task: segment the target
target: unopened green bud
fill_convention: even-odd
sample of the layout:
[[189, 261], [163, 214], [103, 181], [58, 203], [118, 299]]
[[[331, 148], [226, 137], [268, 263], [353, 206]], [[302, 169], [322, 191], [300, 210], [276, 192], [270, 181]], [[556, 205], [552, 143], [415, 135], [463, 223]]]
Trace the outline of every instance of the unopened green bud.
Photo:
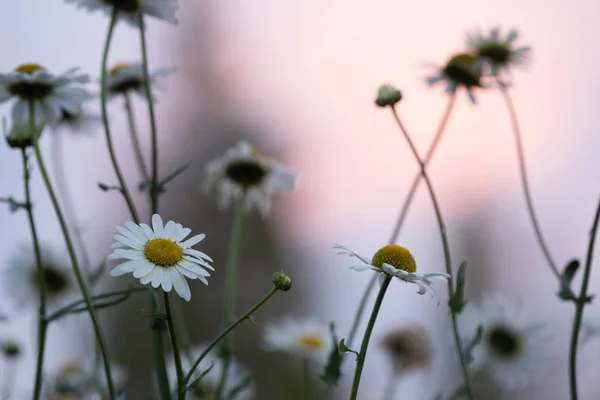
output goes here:
[[0, 343], [0, 347], [3, 353], [6, 358], [16, 358], [20, 355], [21, 351], [21, 349], [18, 343], [12, 340], [5, 340]]
[[273, 283], [279, 290], [284, 291], [289, 291], [292, 286], [292, 282], [291, 278], [284, 273], [282, 272], [278, 272], [273, 275]]
[[44, 128], [43, 124], [36, 127], [34, 132], [31, 132], [29, 123], [25, 123], [14, 121], [11, 129], [9, 133], [5, 136], [8, 145], [12, 148], [26, 148], [32, 146], [33, 142], [34, 134], [39, 138]]
[[385, 85], [380, 86], [377, 98], [374, 103], [380, 107], [393, 106], [402, 99], [402, 95], [400, 91], [392, 86], [388, 84], [383, 84]]

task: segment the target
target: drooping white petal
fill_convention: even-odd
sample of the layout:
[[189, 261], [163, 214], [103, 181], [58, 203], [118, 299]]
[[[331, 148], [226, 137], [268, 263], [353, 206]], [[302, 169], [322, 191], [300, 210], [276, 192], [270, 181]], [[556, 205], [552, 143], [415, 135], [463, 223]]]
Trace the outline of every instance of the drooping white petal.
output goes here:
[[206, 254], [197, 250], [189, 248], [188, 248], [183, 252], [186, 254], [188, 254], [197, 258], [206, 260], [210, 262], [213, 262], [213, 259]]
[[168, 270], [171, 275], [173, 287], [178, 295], [187, 301], [190, 301], [191, 297], [190, 287], [185, 279], [180, 273], [177, 268], [170, 268]]

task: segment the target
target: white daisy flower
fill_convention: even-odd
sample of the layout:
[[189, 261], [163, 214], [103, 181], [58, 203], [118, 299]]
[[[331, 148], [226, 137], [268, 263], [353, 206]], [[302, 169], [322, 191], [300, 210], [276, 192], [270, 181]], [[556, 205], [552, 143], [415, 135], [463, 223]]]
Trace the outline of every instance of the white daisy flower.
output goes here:
[[[215, 395], [220, 382], [223, 365], [222, 359], [218, 357], [214, 348], [200, 363], [194, 372], [193, 376], [190, 381], [190, 383], [200, 377], [204, 372], [210, 368], [210, 372], [203, 377], [200, 385], [195, 388], [195, 390], [188, 391], [188, 398], [203, 400], [216, 400]], [[252, 377], [250, 371], [236, 360], [232, 358], [229, 368], [228, 377], [224, 389], [224, 399], [246, 400], [250, 400], [254, 398], [255, 394], [254, 387], [250, 381]], [[183, 370], [188, 371], [192, 366], [195, 361], [204, 351], [209, 344], [202, 344], [190, 348], [189, 355], [194, 359], [190, 360], [183, 352], [181, 358]], [[167, 370], [169, 381], [174, 385], [173, 392], [176, 393], [176, 371], [173, 354], [167, 358]], [[234, 396], [231, 396], [232, 392], [237, 391]]]
[[490, 31], [488, 36], [484, 36], [480, 31], [468, 35], [467, 43], [477, 58], [483, 60], [489, 67], [489, 74], [493, 76], [497, 76], [500, 70], [509, 71], [512, 65], [522, 65], [527, 63], [530, 47], [516, 47], [514, 43], [518, 36], [518, 31], [512, 29], [504, 39], [500, 38], [500, 28], [495, 28]]
[[331, 351], [335, 345], [332, 341], [331, 334], [329, 326], [313, 318], [298, 318], [287, 316], [274, 323], [270, 323], [265, 327], [264, 334], [264, 345], [267, 350], [280, 351], [286, 352], [305, 360], [310, 360], [322, 365], [326, 365]]
[[264, 155], [261, 150], [245, 141], [240, 141], [237, 145], [226, 150], [223, 156], [208, 163], [206, 167], [206, 176], [202, 186], [207, 194], [212, 187], [216, 187], [218, 206], [223, 209], [229, 207], [233, 201], [245, 195], [247, 212], [255, 207], [265, 216], [271, 208], [271, 196], [273, 192], [290, 192], [294, 190], [297, 175], [279, 163]]
[[552, 331], [535, 318], [534, 314], [528, 313], [520, 307], [499, 296], [491, 296], [486, 298], [478, 305], [469, 302], [459, 317], [460, 329], [465, 338], [466, 344], [471, 342], [479, 326], [483, 328], [481, 341], [473, 349], [473, 361], [469, 367], [485, 374], [502, 389], [509, 391], [522, 387], [529, 379], [542, 372], [552, 355]]
[[123, 20], [134, 27], [140, 27], [138, 17], [140, 11], [145, 15], [176, 24], [177, 20], [175, 14], [178, 7], [178, 0], [64, 0], [68, 3], [76, 3], [78, 8], [83, 8], [90, 12], [94, 12], [100, 10], [110, 16], [116, 6], [118, 10], [118, 18]]
[[482, 74], [482, 68], [483, 62], [473, 55], [468, 53], [462, 53], [452, 56], [449, 60], [443, 67], [436, 66], [437, 73], [426, 78], [427, 83], [431, 86], [443, 81], [447, 83], [446, 90], [447, 93], [455, 93], [459, 87], [465, 87], [472, 103], [476, 103], [473, 89], [479, 87], [483, 87], [481, 80]]
[[24, 122], [29, 121], [29, 103], [33, 100], [35, 117], [38, 123], [47, 123], [54, 126], [59, 122], [63, 109], [72, 112], [76, 112], [81, 103], [91, 97], [88, 91], [76, 85], [88, 82], [88, 76], [78, 73], [78, 68], [71, 69], [58, 76], [53, 75], [40, 65], [36, 64], [23, 64], [16, 68], [15, 71], [0, 75], [0, 103], [16, 98], [12, 113], [13, 120]]
[[205, 235], [201, 234], [192, 237], [184, 241], [192, 230], [170, 220], [164, 227], [161, 217], [156, 213], [152, 217], [152, 228], [145, 223], [137, 224], [129, 221], [125, 223], [125, 228], [120, 226], [116, 228], [120, 234], [113, 237], [118, 241], [111, 246], [114, 250], [107, 259], [127, 259], [111, 271], [111, 276], [120, 276], [131, 272], [144, 285], [151, 283], [154, 288], [161, 286], [163, 291], [170, 292], [173, 287], [178, 295], [187, 301], [191, 300], [191, 294], [189, 286], [185, 278], [198, 279], [208, 286], [207, 277], [211, 275], [206, 269], [215, 270], [207, 263], [213, 261], [209, 256], [191, 247], [204, 239]]
[[65, 109], [61, 109], [61, 117], [58, 123], [57, 129], [67, 131], [75, 135], [83, 135], [90, 134], [94, 126], [102, 121], [100, 116], [89, 113], [81, 104], [75, 111], [69, 111]]
[[[24, 246], [8, 264], [4, 271], [2, 282], [5, 292], [18, 311], [26, 307], [37, 308], [39, 304], [40, 284], [36, 262], [32, 249]], [[76, 286], [69, 262], [48, 249], [42, 248], [41, 255], [44, 272], [43, 277], [46, 289], [46, 298], [47, 306], [51, 311], [67, 304], [70, 300], [74, 300], [77, 295]]]
[[[143, 67], [141, 63], [118, 63], [108, 70], [106, 83], [108, 96], [113, 99], [116, 96], [125, 94], [131, 91], [135, 92], [141, 96], [147, 99], [144, 83], [144, 78]], [[173, 68], [159, 68], [154, 71], [150, 71], [149, 75], [151, 88], [159, 87], [162, 79], [176, 70]]]
[[338, 254], [347, 254], [358, 259], [363, 263], [349, 267], [357, 271], [371, 270], [380, 273], [380, 284], [386, 275], [394, 277], [408, 283], [412, 283], [417, 285], [419, 294], [429, 293], [431, 297], [436, 299], [438, 306], [441, 301], [432, 286], [431, 278], [439, 278], [443, 280], [449, 279], [450, 275], [443, 273], [430, 273], [420, 274], [416, 273], [416, 263], [412, 255], [408, 249], [398, 245], [387, 245], [377, 251], [371, 259], [360, 255], [347, 248], [337, 244], [333, 247], [342, 251]]

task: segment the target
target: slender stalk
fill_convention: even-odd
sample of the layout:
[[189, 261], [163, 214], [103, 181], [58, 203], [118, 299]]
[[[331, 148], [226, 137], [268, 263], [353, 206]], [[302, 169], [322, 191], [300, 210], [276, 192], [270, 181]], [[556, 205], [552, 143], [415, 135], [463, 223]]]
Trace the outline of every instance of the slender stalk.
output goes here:
[[587, 293], [591, 271], [593, 254], [598, 226], [600, 219], [600, 202], [597, 207], [590, 235], [583, 278], [579, 296], [576, 302], [576, 309], [570, 346], [569, 366], [570, 388], [571, 400], [578, 400], [576, 373], [577, 351], [579, 335], [580, 331], [584, 308], [587, 302]]
[[[110, 364], [107, 346], [92, 302], [86, 286], [86, 283], [82, 275], [74, 248], [61, 207], [58, 201], [47, 171], [40, 149], [37, 135], [33, 135], [33, 145], [39, 169], [45, 183], [50, 198], [56, 213], [77, 281], [88, 309], [89, 314], [93, 324], [95, 333], [102, 352], [110, 399], [114, 400], [116, 395], [110, 369]], [[29, 102], [30, 120], [30, 125], [33, 131], [35, 127], [34, 106], [33, 100]]]
[[180, 354], [176, 336], [176, 332], [171, 311], [169, 296], [168, 292], [163, 292], [164, 301], [167, 318], [167, 323], [169, 331], [174, 358], [177, 378], [178, 398], [180, 400], [184, 400], [183, 381], [183, 372]]
[[105, 136], [111, 161], [120, 186], [120, 190], [126, 202], [130, 213], [135, 222], [139, 222], [139, 217], [123, 176], [114, 150], [107, 110], [107, 66], [108, 54], [113, 35], [114, 30], [117, 20], [118, 10], [114, 7], [112, 14], [108, 31], [103, 52], [101, 71], [101, 109], [103, 123], [105, 132]]
[[499, 86], [508, 110], [514, 134], [522, 185], [528, 211], [535, 233], [539, 245], [547, 262], [556, 278], [560, 279], [560, 273], [551, 255], [542, 233], [534, 207], [527, 175], [524, 152], [521, 136], [522, 137], [515, 108], [507, 88], [505, 84], [498, 80]]
[[363, 339], [357, 361], [350, 398], [350, 400], [356, 400], [357, 398], [360, 381], [371, 335], [385, 294], [392, 278], [391, 276], [386, 275], [380, 288], [379, 293], [374, 304], [373, 308]]
[[[155, 360], [156, 377], [157, 377], [160, 395], [161, 400], [171, 400], [171, 398], [169, 379], [166, 367], [165, 352], [163, 338], [163, 332], [165, 329], [165, 325], [163, 320], [157, 318], [152, 321], [151, 327], [153, 334], [153, 340]], [[151, 303], [151, 308], [155, 314], [159, 313], [158, 305], [158, 301], [156, 297], [156, 290], [152, 290], [150, 295]]]
[[147, 49], [145, 34], [145, 26], [143, 13], [139, 12], [138, 16], [140, 28], [140, 41], [142, 54], [143, 74], [143, 82], [146, 93], [150, 118], [152, 151], [151, 160], [151, 174], [152, 178], [150, 188], [150, 194], [152, 206], [152, 213], [154, 214], [158, 207], [158, 201], [160, 193], [158, 185], [159, 180], [158, 171], [158, 156], [157, 133], [157, 128], [150, 80], [149, 71]]
[[[422, 176], [420, 170], [414, 177], [407, 195], [404, 201], [398, 218], [390, 236], [388, 243], [392, 244], [397, 242], [400, 232], [408, 212], [410, 206], [413, 200]], [[428, 164], [432, 158], [439, 144], [447, 126], [449, 119], [454, 107], [456, 96], [453, 92], [447, 105], [441, 120], [439, 124], [433, 139], [428, 148], [424, 161], [425, 164]], [[347, 344], [350, 348], [353, 343], [356, 333], [366, 306], [367, 301], [377, 282], [377, 274], [373, 274], [361, 298], [350, 332], [348, 336]]]
[[[420, 167], [422, 175], [428, 189], [433, 205], [439, 229], [443, 247], [444, 256], [446, 271], [447, 275], [452, 275], [452, 265], [448, 240], [446, 232], [446, 228], [442, 217], [438, 201], [434, 190], [425, 168], [425, 164], [421, 159], [415, 146], [400, 119], [395, 108], [396, 107], [392, 107], [392, 113], [396, 122], [403, 134], [410, 147], [415, 159], [418, 163]], [[451, 317], [454, 339], [459, 356], [467, 394], [470, 400], [474, 399], [472, 391], [466, 363], [458, 328], [456, 315], [451, 309]], [[448, 291], [451, 298], [453, 297], [454, 291], [452, 279], [448, 279]]]
[[[21, 149], [24, 177], [24, 186], [26, 209], [30, 229], [31, 233], [37, 272], [37, 276], [40, 293], [39, 294], [38, 329], [37, 341], [38, 339], [36, 369], [33, 400], [38, 400], [41, 394], [43, 365], [47, 332], [46, 311], [46, 286], [40, 248], [37, 231], [33, 214], [30, 189], [30, 176], [28, 168], [28, 158], [25, 149]], [[35, 135], [35, 131], [32, 127], [32, 134]]]
[[305, 391], [305, 396], [308, 398], [313, 398], [312, 395], [311, 381], [310, 374], [310, 362], [307, 358], [302, 361], [303, 374], [305, 387], [306, 393]]
[[[223, 302], [224, 306], [223, 310], [222, 325], [225, 326], [231, 323], [236, 318], [235, 313], [235, 309], [237, 285], [237, 269], [238, 259], [242, 236], [245, 211], [245, 194], [239, 200], [237, 205], [230, 239], [225, 278], [226, 282], [226, 288]], [[223, 366], [220, 379], [216, 393], [216, 399], [220, 400], [223, 394], [228, 375], [233, 349], [233, 335], [230, 335], [223, 343]]]
[[135, 121], [131, 99], [129, 93], [125, 92], [123, 95], [126, 113], [129, 127], [129, 131], [135, 158], [140, 173], [142, 177], [144, 182], [148, 182], [150, 178], [145, 164], [144, 157], [142, 153], [139, 137], [136, 126]]
[[213, 348], [234, 329], [245, 320], [250, 318], [252, 314], [270, 299], [279, 289], [276, 287], [272, 287], [266, 295], [243, 315], [225, 329], [211, 342], [194, 363], [184, 379], [184, 389], [191, 379], [195, 371], [200, 363]]

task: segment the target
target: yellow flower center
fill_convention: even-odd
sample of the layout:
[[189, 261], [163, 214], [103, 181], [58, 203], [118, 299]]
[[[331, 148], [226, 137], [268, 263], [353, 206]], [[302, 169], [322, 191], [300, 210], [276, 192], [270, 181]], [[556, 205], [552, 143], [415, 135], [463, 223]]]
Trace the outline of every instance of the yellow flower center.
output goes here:
[[299, 338], [299, 343], [303, 346], [312, 349], [320, 349], [323, 347], [324, 343], [323, 339], [320, 335], [314, 334], [308, 334], [310, 335], [306, 335]]
[[120, 62], [122, 63], [118, 63], [111, 68], [108, 72], [110, 76], [114, 76], [116, 75], [123, 70], [130, 69], [133, 65], [130, 63], [124, 62]]
[[32, 63], [26, 63], [28, 64], [23, 64], [19, 66], [14, 71], [31, 75], [34, 72], [38, 70], [46, 71], [45, 70], [47, 69], [42, 66], [38, 64]]
[[172, 267], [182, 260], [184, 252], [180, 245], [169, 239], [159, 238], [150, 240], [145, 246], [144, 253], [147, 259], [154, 264], [163, 267]]
[[373, 257], [372, 264], [382, 270], [383, 264], [388, 264], [397, 269], [412, 273], [416, 272], [416, 263], [412, 255], [408, 249], [398, 245], [392, 244], [384, 247], [377, 251]]

